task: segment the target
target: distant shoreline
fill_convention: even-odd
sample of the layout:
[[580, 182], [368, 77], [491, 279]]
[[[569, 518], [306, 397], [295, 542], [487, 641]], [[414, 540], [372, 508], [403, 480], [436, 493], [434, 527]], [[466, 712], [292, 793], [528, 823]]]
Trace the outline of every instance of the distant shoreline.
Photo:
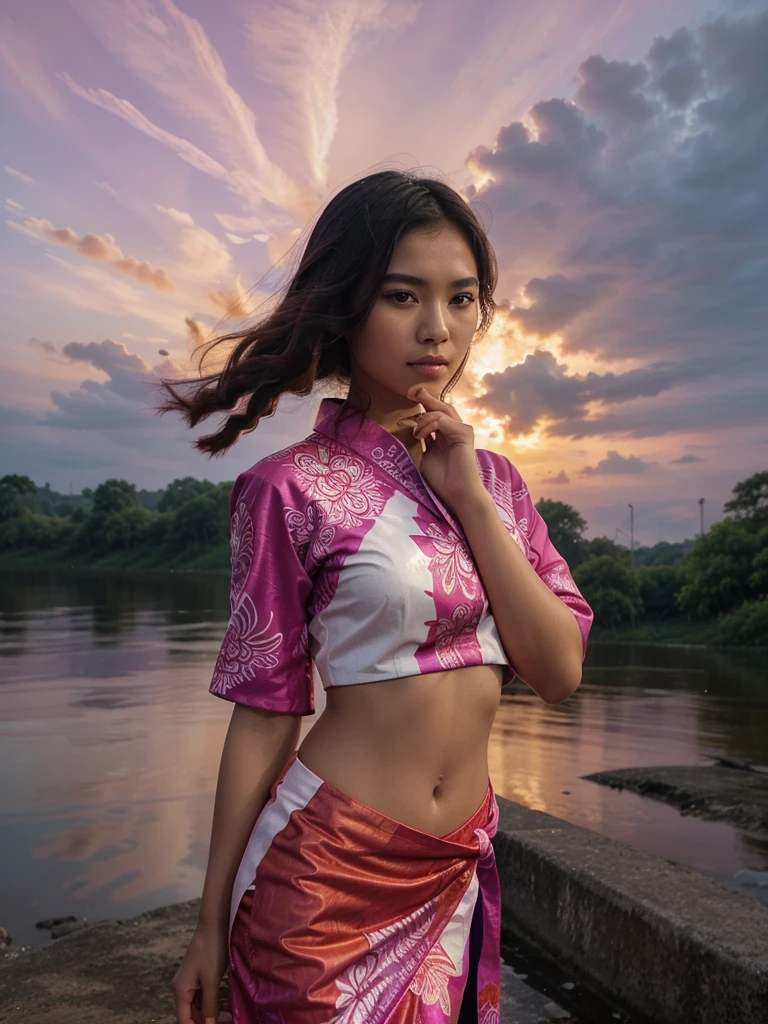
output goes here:
[[138, 557], [134, 552], [114, 553], [97, 560], [85, 558], [81, 555], [55, 555], [38, 551], [24, 555], [9, 556], [0, 553], [0, 569], [56, 569], [61, 570], [78, 569], [104, 571], [111, 570], [124, 572], [199, 573], [229, 578], [231, 570], [229, 565], [216, 564], [220, 559], [220, 552], [206, 552], [190, 563], [158, 564], [149, 553]]
[[[95, 561], [78, 556], [45, 554], [37, 552], [9, 557], [0, 555], [0, 569], [32, 569], [113, 571], [129, 573], [198, 574], [229, 579], [231, 570], [229, 565], [221, 566], [221, 551], [208, 551], [191, 563], [153, 565], [152, 556], [146, 553], [138, 558], [136, 552], [115, 553]], [[613, 629], [594, 626], [590, 635], [590, 643], [605, 644], [609, 643], [681, 646], [693, 646], [711, 649], [736, 650], [763, 650], [764, 646], [737, 647], [712, 644], [709, 640], [713, 632], [713, 621], [692, 622], [677, 620], [641, 623], [636, 626]]]

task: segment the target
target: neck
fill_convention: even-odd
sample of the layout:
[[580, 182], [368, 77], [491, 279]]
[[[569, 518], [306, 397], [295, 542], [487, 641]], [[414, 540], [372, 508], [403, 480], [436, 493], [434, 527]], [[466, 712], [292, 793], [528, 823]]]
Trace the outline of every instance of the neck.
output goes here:
[[377, 403], [372, 395], [369, 409], [367, 394], [361, 393], [352, 383], [345, 401], [350, 406], [381, 425], [402, 443], [417, 466], [419, 465], [423, 454], [423, 441], [414, 438], [412, 426], [406, 425], [398, 426], [397, 421], [406, 416], [417, 414], [423, 411], [421, 403], [409, 402], [404, 397], [393, 394], [391, 403]]

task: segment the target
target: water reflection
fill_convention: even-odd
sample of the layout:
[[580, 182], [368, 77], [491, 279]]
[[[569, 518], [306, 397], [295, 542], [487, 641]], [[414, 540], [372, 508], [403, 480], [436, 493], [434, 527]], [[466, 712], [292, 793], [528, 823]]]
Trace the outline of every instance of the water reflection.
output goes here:
[[[32, 927], [37, 918], [73, 913], [93, 919], [129, 916], [152, 907], [199, 895], [202, 886], [216, 773], [231, 706], [207, 694], [210, 674], [229, 612], [228, 580], [223, 576], [28, 571], [5, 573], [0, 585], [0, 771], [7, 784], [0, 795], [2, 921], [17, 942], [43, 942], [47, 936]], [[768, 764], [768, 687], [760, 658], [749, 652], [592, 646], [580, 691], [562, 706], [548, 707], [520, 684], [502, 697], [489, 752], [492, 781], [499, 794], [687, 864], [721, 879], [742, 868], [768, 869], [768, 840], [720, 823], [701, 822], [658, 803], [584, 781], [581, 776], [603, 768], [650, 764], [703, 763], [706, 754], [735, 754]], [[325, 704], [321, 687], [315, 692], [318, 713]], [[305, 718], [302, 736], [313, 723]]]

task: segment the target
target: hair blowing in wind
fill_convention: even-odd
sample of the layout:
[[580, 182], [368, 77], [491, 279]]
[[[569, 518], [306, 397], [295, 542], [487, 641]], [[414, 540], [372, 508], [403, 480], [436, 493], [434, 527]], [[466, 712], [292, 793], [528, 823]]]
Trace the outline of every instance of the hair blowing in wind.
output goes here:
[[[207, 342], [206, 353], [221, 343], [234, 342], [223, 369], [197, 378], [159, 383], [164, 393], [158, 412], [180, 411], [191, 428], [215, 413], [228, 414], [219, 429], [194, 441], [196, 449], [220, 456], [236, 442], [241, 434], [255, 429], [262, 418], [274, 414], [282, 394], [310, 395], [318, 381], [344, 386], [351, 382], [351, 365], [346, 333], [360, 327], [369, 315], [398, 240], [410, 230], [452, 225], [462, 232], [475, 257], [478, 270], [480, 319], [476, 337], [482, 336], [492, 324], [495, 307], [493, 296], [498, 275], [495, 256], [485, 230], [471, 206], [453, 187], [441, 181], [394, 170], [386, 170], [366, 176], [344, 187], [322, 210], [310, 234], [297, 269], [270, 312], [257, 323]], [[440, 394], [443, 399], [461, 376], [466, 358]]]

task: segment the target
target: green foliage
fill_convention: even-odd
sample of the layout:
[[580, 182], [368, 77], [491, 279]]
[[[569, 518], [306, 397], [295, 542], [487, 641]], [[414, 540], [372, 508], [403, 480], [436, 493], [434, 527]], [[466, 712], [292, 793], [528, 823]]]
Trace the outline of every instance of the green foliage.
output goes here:
[[764, 595], [768, 594], [768, 526], [759, 532], [757, 539], [760, 549], [752, 560], [749, 583], [759, 595]]
[[636, 572], [644, 618], [653, 621], [675, 617], [679, 612], [677, 597], [683, 583], [683, 573], [679, 567], [660, 564], [656, 565], [639, 567]]
[[746, 480], [736, 484], [732, 491], [734, 497], [724, 507], [726, 513], [731, 513], [738, 519], [750, 519], [761, 524], [768, 522], [768, 471], [762, 471], [754, 474]]
[[97, 516], [102, 516], [138, 505], [138, 500], [135, 485], [121, 479], [111, 478], [97, 486], [93, 492], [93, 498], [92, 513]]
[[754, 600], [745, 602], [741, 606], [722, 616], [718, 620], [713, 640], [715, 644], [725, 646], [768, 646], [768, 596], [763, 596]]
[[673, 543], [661, 541], [651, 547], [641, 547], [635, 549], [635, 566], [668, 566], [677, 565], [692, 547], [694, 542], [689, 540], [679, 543]]
[[595, 623], [603, 627], [614, 628], [636, 621], [642, 611], [639, 582], [636, 575], [628, 565], [608, 554], [592, 555], [576, 569], [573, 575], [576, 582], [595, 614]]
[[760, 573], [762, 560], [755, 571], [753, 564], [767, 538], [764, 531], [757, 532], [742, 519], [726, 519], [712, 525], [708, 533], [698, 538], [694, 546], [681, 564], [686, 581], [680, 592], [679, 603], [682, 610], [700, 619], [716, 616], [735, 608], [745, 601], [759, 596], [759, 589], [751, 583], [753, 571]]
[[168, 543], [173, 551], [200, 552], [229, 538], [229, 494], [222, 488], [213, 488], [204, 493], [200, 494], [185, 501], [174, 513], [168, 536]]
[[614, 541], [606, 537], [597, 537], [585, 542], [585, 558], [598, 557], [608, 557], [619, 563], [629, 567], [631, 564], [631, 555], [629, 549], [618, 544]]
[[99, 537], [102, 549], [106, 551], [114, 551], [125, 550], [138, 547], [146, 543], [154, 518], [154, 514], [138, 504], [111, 512], [104, 516]]
[[26, 509], [25, 496], [34, 495], [37, 491], [36, 485], [28, 476], [15, 474], [6, 474], [0, 480], [0, 523], [22, 515]]
[[[215, 490], [217, 486], [206, 480], [199, 480], [190, 476], [182, 478], [177, 478], [169, 484], [159, 501], [157, 507], [159, 512], [173, 512], [180, 508], [184, 503], [192, 499]], [[231, 483], [227, 489], [231, 490]]]
[[586, 557], [582, 535], [588, 524], [572, 505], [559, 501], [541, 498], [534, 506], [545, 521], [551, 541], [572, 569]]
[[69, 545], [77, 528], [70, 520], [29, 511], [25, 509], [22, 515], [17, 516], [0, 523], [0, 549], [11, 552], [34, 551], [41, 550], [46, 551], [63, 549]]

